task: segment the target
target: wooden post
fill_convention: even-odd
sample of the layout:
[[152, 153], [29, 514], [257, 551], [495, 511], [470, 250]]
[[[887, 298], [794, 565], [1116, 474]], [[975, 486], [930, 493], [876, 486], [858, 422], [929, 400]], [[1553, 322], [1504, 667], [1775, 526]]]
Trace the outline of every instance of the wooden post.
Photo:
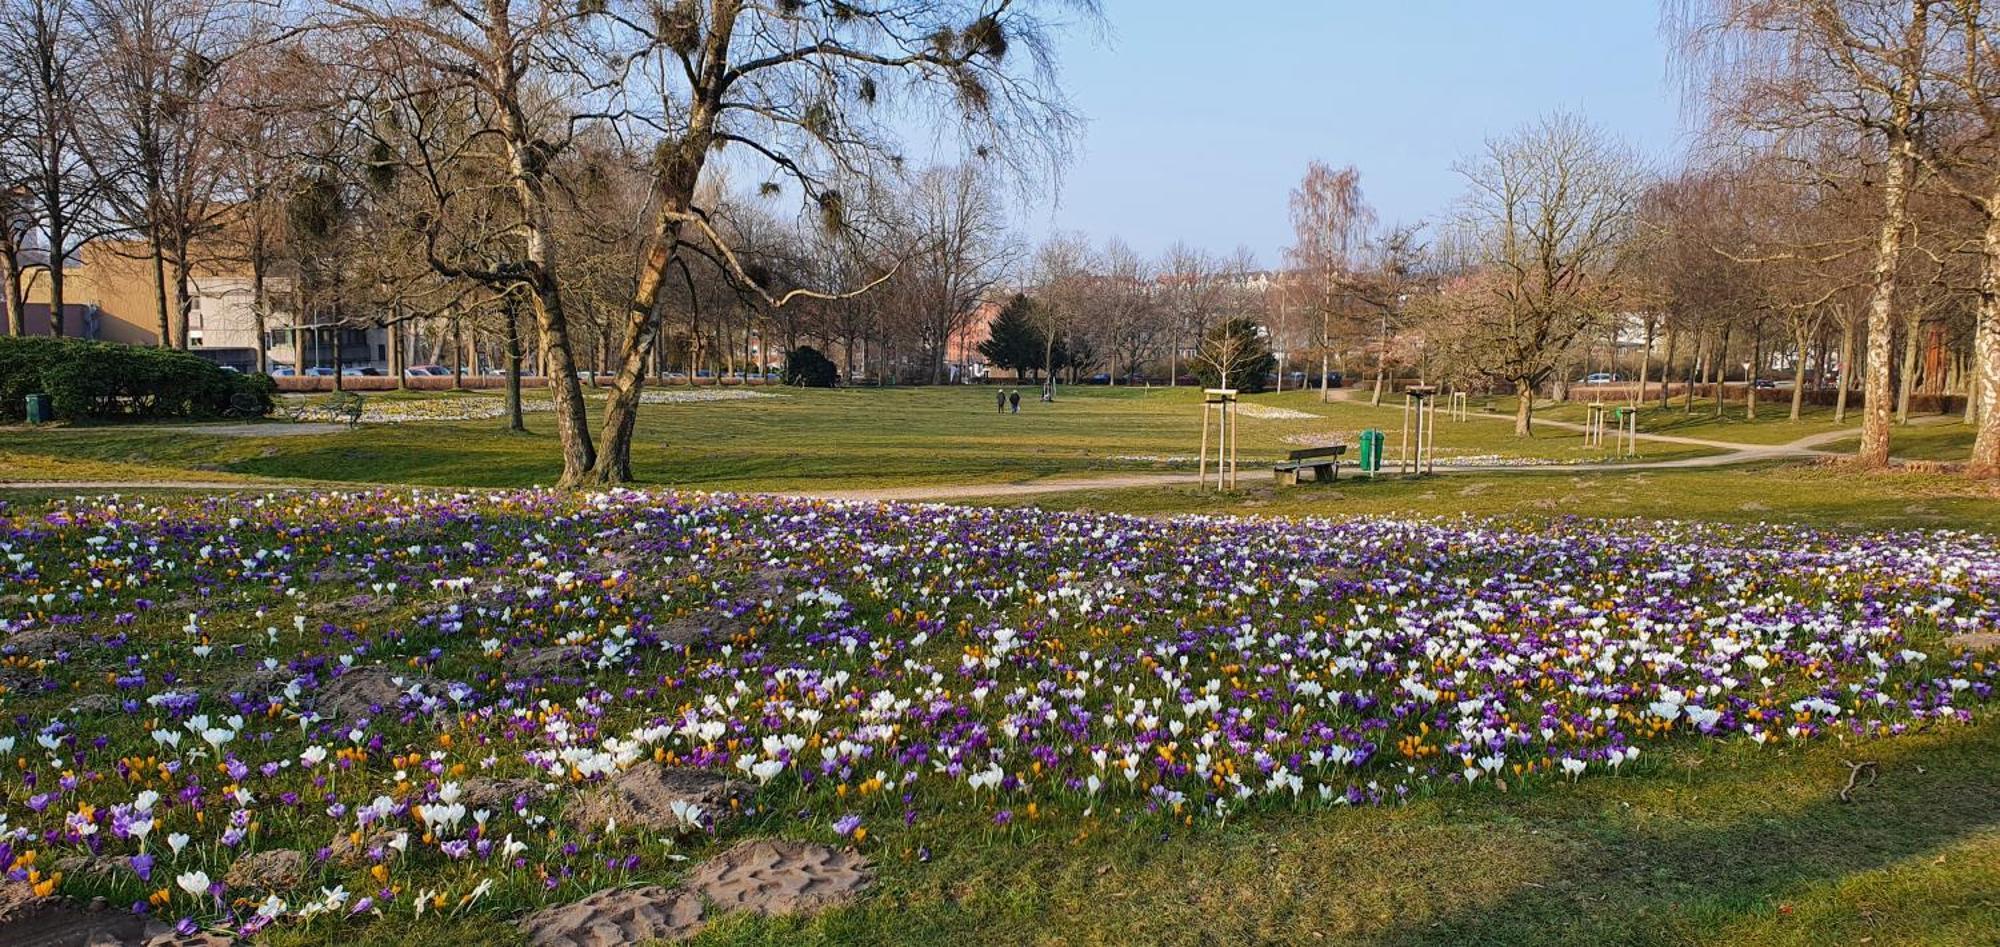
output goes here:
[[1199, 471], [1198, 476], [1202, 489], [1206, 489], [1207, 481], [1208, 444], [1209, 416], [1211, 412], [1211, 404], [1205, 400], [1203, 404], [1203, 415], [1201, 439], [1201, 446], [1199, 456]]
[[1199, 475], [1202, 488], [1206, 490], [1208, 483], [1210, 414], [1215, 418], [1214, 464], [1216, 473], [1215, 483], [1217, 491], [1232, 490], [1236, 487], [1236, 400], [1237, 392], [1233, 389], [1205, 389], [1204, 411]]

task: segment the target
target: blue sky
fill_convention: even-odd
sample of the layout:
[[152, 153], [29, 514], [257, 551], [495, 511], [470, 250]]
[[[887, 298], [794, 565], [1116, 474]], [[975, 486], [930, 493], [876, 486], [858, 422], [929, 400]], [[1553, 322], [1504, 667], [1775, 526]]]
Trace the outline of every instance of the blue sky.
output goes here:
[[1654, 0], [1428, 0], [1236, 0], [1104, 0], [1110, 36], [1071, 35], [1062, 45], [1064, 82], [1088, 124], [1078, 159], [1064, 176], [1059, 202], [1037, 202], [1018, 211], [1022, 235], [1038, 240], [1052, 230], [1079, 230], [1098, 240], [1116, 235], [1150, 256], [1180, 238], [1225, 254], [1241, 243], [1271, 267], [1289, 240], [1288, 195], [1311, 159], [1359, 167], [1364, 192], [1384, 222], [1420, 220], [1446, 209], [1462, 187], [1451, 165], [1489, 138], [1558, 108], [1583, 114], [1664, 164], [1682, 148], [1680, 97], [1670, 79]]

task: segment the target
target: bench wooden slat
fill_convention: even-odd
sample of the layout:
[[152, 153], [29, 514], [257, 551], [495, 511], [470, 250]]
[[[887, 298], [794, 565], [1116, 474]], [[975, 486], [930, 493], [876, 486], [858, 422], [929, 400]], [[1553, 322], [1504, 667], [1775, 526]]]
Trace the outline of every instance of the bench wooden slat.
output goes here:
[[1326, 447], [1304, 449], [1291, 451], [1288, 455], [1288, 460], [1296, 461], [1319, 457], [1336, 457], [1344, 455], [1347, 449], [1345, 444], [1337, 444]]

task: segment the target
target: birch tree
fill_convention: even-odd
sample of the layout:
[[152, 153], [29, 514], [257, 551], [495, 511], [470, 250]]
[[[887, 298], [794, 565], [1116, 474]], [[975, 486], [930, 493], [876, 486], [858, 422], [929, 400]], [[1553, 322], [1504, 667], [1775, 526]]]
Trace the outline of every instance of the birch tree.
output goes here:
[[1852, 153], [1865, 161], [1878, 196], [1865, 315], [1867, 333], [1862, 436], [1856, 459], [1861, 466], [1880, 467], [1889, 464], [1893, 401], [1891, 351], [1895, 329], [1899, 271], [1911, 224], [1911, 193], [1917, 185], [1922, 140], [1931, 109], [1926, 82], [1946, 19], [1937, 15], [1941, 0], [1665, 0], [1666, 26], [1681, 37], [1680, 60], [1703, 107], [1722, 125], [1771, 136], [1781, 149], [1802, 135], [1837, 132], [1852, 142]]

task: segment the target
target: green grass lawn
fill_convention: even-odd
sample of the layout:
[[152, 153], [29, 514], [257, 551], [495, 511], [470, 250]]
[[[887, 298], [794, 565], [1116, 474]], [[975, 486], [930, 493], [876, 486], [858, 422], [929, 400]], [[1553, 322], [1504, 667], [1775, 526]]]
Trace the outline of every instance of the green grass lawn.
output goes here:
[[[1843, 739], [1778, 749], [1709, 740], [1670, 745], [1612, 777], [1423, 795], [1404, 808], [1252, 812], [1228, 821], [1176, 822], [1064, 811], [998, 828], [984, 814], [942, 815], [871, 845], [881, 882], [861, 904], [811, 919], [724, 918], [696, 944], [955, 944], [1001, 940], [1040, 944], [1963, 944], [1996, 943], [2000, 902], [2000, 720], [1987, 715], [1974, 725], [1885, 739]], [[1019, 416], [995, 416], [990, 388], [781, 392], [777, 399], [645, 406], [635, 464], [649, 482], [714, 489], [831, 489], [920, 484], [994, 483], [1190, 467], [1201, 427], [1197, 392], [1067, 388], [1053, 407], [1027, 399]], [[1073, 492], [996, 500], [997, 504], [1158, 515], [1188, 513], [1289, 517], [1386, 515], [1605, 518], [1609, 530], [1644, 530], [1651, 518], [1883, 529], [1927, 527], [2000, 531], [2000, 485], [1934, 473], [1857, 474], [1831, 465], [1765, 464], [1716, 469], [1458, 474], [1276, 489], [1255, 465], [1318, 437], [1347, 441], [1366, 426], [1397, 432], [1401, 409], [1290, 392], [1246, 399], [1247, 406], [1310, 413], [1310, 418], [1242, 418], [1243, 490], [1222, 497], [1185, 486]], [[506, 434], [495, 420], [368, 425], [351, 432], [272, 437], [202, 434], [200, 425], [0, 430], [0, 480], [284, 479], [484, 486], [548, 483], [556, 476], [550, 414], [528, 414], [532, 434]], [[1444, 455], [1599, 460], [1576, 433], [1547, 425], [1526, 442], [1511, 436], [1509, 404], [1440, 427]], [[1823, 409], [1790, 423], [1781, 403], [1761, 407], [1759, 420], [1674, 408], [1642, 414], [1644, 431], [1768, 445], [1839, 429]], [[518, 942], [519, 935], [498, 912], [473, 912], [416, 926], [403, 915], [340, 932], [347, 944]], [[1916, 459], [1963, 457], [1970, 429], [1940, 424], [1897, 429], [1896, 453]], [[0, 515], [28, 516], [70, 491], [0, 493]], [[1875, 761], [1880, 776], [1841, 802], [1850, 762]], [[326, 943], [326, 926], [276, 932], [278, 946]], [[1702, 456], [1708, 448], [1645, 443], [1642, 459]], [[426, 391], [383, 399], [419, 403], [497, 394]], [[766, 834], [804, 833], [778, 812], [746, 830]], [[1538, 416], [1581, 421], [1582, 407], [1562, 404]], [[262, 620], [242, 630], [254, 645]]]
[[[1749, 418], [1745, 404], [1731, 401], [1718, 414], [1713, 399], [1697, 398], [1690, 412], [1686, 399], [1677, 398], [1664, 408], [1654, 399], [1640, 407], [1639, 430], [1644, 433], [1762, 445], [1784, 444], [1806, 437], [1860, 426], [1860, 415], [1852, 410], [1844, 421], [1836, 422], [1833, 408], [1805, 405], [1799, 421], [1789, 419], [1789, 399], [1780, 391], [1774, 401], [1768, 391], [1759, 401], [1756, 419]], [[1586, 421], [1588, 406], [1578, 402], [1538, 404], [1534, 417], [1579, 424]], [[1486, 399], [1472, 398], [1471, 405], [1478, 411], [1511, 421], [1516, 400], [1509, 396]], [[1624, 402], [1610, 402], [1614, 407]]]
[[[1056, 404], [1043, 405], [1030, 390], [1019, 414], [996, 415], [991, 387], [825, 391], [789, 389], [755, 400], [643, 406], [635, 448], [635, 471], [647, 483], [715, 489], [799, 489], [946, 483], [1007, 483], [1053, 477], [1194, 467], [1201, 435], [1200, 393], [1190, 389], [1065, 388]], [[530, 413], [527, 435], [504, 432], [498, 420], [366, 424], [355, 430], [302, 436], [251, 437], [203, 435], [200, 425], [0, 430], [0, 453], [47, 458], [38, 467], [59, 469], [67, 460], [279, 478], [466, 486], [514, 486], [552, 482], [560, 472], [549, 413]], [[1247, 398], [1239, 429], [1239, 457], [1246, 466], [1279, 458], [1288, 450], [1334, 440], [1353, 444], [1361, 428], [1384, 428], [1394, 451], [1401, 413], [1354, 402], [1318, 403], [1316, 393], [1288, 393]], [[1504, 425], [1482, 419], [1442, 425], [1436, 441], [1440, 456], [1589, 461], [1607, 460], [1606, 450], [1585, 447], [1581, 433], [1548, 428], [1532, 439], [1516, 439]], [[399, 394], [399, 402], [498, 399], [491, 393], [429, 392]], [[1685, 457], [1710, 452], [1700, 447], [1648, 444], [1641, 448], [1642, 459]], [[1270, 410], [1305, 412], [1312, 417], [1259, 417]]]
[[1345, 474], [1338, 484], [1275, 488], [1266, 477], [1245, 477], [1235, 493], [1219, 494], [1190, 486], [1063, 492], [1024, 498], [994, 498], [995, 503], [1144, 514], [1203, 513], [1288, 516], [1433, 515], [1690, 519], [1734, 523], [1771, 522], [1859, 529], [1920, 527], [2000, 529], [2000, 484], [1975, 482], [1952, 474], [1858, 473], [1834, 465], [1760, 464], [1710, 469], [1596, 472], [1585, 474], [1534, 471], [1370, 480]]
[[[1891, 448], [1894, 455], [1904, 459], [1924, 461], [1964, 461], [1969, 457], [1976, 434], [1976, 427], [1951, 420], [1942, 420], [1893, 428], [1891, 436]], [[1832, 442], [1825, 449], [1836, 451], [1852, 451], [1858, 449], [1859, 437]]]
[[[1666, 945], [1987, 944], [2000, 920], [2000, 796], [1991, 792], [2000, 728], [1991, 720], [1971, 730], [1871, 744], [1754, 754], [1739, 747], [1682, 751], [1628, 777], [1509, 795], [1493, 793], [1426, 800], [1404, 809], [1253, 818], [1241, 823], [1144, 834], [1057, 821], [1002, 835], [972, 824], [929, 832], [930, 864], [887, 857], [883, 893], [858, 908], [807, 923], [741, 919], [696, 941], [702, 944], [949, 944], [985, 941], [996, 931], [1016, 932], [1021, 942], [1078, 945], [1242, 943]], [[1881, 777], [1843, 803], [1837, 797], [1850, 775], [1842, 760], [1877, 762]]]

